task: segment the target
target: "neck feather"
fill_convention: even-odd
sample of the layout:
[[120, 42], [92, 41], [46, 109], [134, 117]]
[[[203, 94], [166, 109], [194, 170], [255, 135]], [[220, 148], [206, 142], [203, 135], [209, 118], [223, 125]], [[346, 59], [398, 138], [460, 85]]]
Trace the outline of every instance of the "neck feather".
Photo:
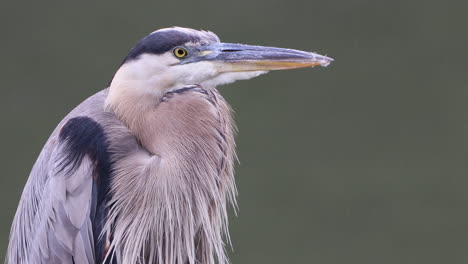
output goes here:
[[[107, 224], [107, 230], [113, 230], [114, 238], [111, 246], [116, 257], [125, 263], [193, 263], [222, 264], [227, 263], [224, 239], [229, 240], [227, 226], [227, 210], [229, 203], [235, 204], [236, 189], [233, 174], [233, 162], [235, 158], [234, 127], [229, 106], [215, 88], [207, 90], [193, 86], [162, 95], [128, 92], [129, 88], [121, 84], [115, 91], [120, 91], [112, 95], [112, 86], [106, 104], [127, 126], [138, 139], [142, 147], [127, 155], [116, 166], [112, 188], [113, 196], [110, 218]], [[118, 182], [130, 182], [133, 184], [122, 186]]]

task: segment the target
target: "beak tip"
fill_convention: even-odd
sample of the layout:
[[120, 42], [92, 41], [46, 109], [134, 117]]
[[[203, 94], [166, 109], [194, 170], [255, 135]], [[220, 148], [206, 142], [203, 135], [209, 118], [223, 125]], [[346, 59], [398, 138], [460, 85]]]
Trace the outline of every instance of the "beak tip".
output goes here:
[[320, 66], [325, 67], [326, 67], [331, 64], [334, 60], [333, 58], [324, 56], [321, 56], [318, 60], [318, 61], [320, 65]]

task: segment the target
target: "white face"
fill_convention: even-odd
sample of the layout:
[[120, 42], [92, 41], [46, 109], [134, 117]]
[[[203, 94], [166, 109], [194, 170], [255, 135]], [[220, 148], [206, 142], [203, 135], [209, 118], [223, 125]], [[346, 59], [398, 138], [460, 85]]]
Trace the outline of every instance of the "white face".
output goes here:
[[148, 54], [144, 54], [132, 61], [125, 63], [118, 71], [112, 82], [112, 86], [119, 83], [138, 82], [140, 87], [144, 89], [148, 89], [148, 92], [155, 92], [159, 94], [169, 91], [182, 88], [188, 85], [198, 84], [207, 89], [214, 88], [219, 85], [227, 84], [239, 80], [244, 80], [253, 78], [267, 72], [263, 71], [229, 72], [230, 65], [221, 62], [211, 61], [202, 61], [184, 64], [180, 64], [180, 59], [175, 56], [172, 50], [160, 55]]

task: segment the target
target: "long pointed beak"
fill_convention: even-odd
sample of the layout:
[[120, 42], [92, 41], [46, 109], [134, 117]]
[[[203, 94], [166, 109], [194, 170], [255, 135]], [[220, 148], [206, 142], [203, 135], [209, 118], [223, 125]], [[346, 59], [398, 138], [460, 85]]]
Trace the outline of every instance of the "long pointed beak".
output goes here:
[[216, 62], [219, 72], [259, 71], [282, 70], [300, 68], [319, 66], [328, 66], [334, 59], [314, 53], [297, 50], [271, 47], [257, 46], [239, 44], [223, 43], [217, 43], [212, 45], [202, 47], [199, 51], [198, 60], [211, 61]]

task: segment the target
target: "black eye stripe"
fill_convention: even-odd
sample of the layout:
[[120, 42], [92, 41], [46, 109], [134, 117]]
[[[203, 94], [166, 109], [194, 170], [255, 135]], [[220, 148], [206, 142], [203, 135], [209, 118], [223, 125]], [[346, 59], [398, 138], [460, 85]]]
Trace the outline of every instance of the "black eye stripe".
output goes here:
[[[190, 34], [176, 29], [172, 29], [153, 33], [147, 36], [138, 42], [131, 50], [124, 62], [132, 60], [138, 58], [142, 54], [146, 53], [153, 54], [162, 54], [169, 51], [172, 51], [175, 47], [183, 45], [186, 43], [196, 43], [202, 41], [203, 37], [208, 38], [208, 36], [194, 34]], [[208, 39], [208, 41], [213, 42], [219, 42], [219, 39], [213, 38]]]

